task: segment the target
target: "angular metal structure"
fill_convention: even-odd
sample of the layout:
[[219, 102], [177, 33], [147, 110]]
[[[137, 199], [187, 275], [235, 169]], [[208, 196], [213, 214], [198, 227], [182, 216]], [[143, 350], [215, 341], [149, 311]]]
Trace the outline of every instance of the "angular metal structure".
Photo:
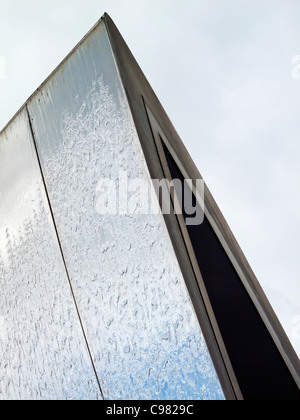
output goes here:
[[[205, 216], [202, 224], [186, 224], [189, 214], [154, 212], [144, 215], [138, 207], [129, 212], [121, 206], [121, 183], [141, 180], [152, 192], [154, 180], [192, 179], [195, 209], [202, 204], [195, 199], [197, 182], [201, 177], [158, 100], [111, 19], [106, 14], [29, 100], [0, 135], [0, 399], [218, 399], [299, 399], [299, 361], [251, 269], [209, 191], [205, 189]], [[102, 190], [101, 180], [107, 180], [107, 188], [114, 186], [119, 205], [117, 210], [103, 214], [99, 209], [99, 196]], [[173, 202], [186, 199], [177, 188], [171, 194]], [[157, 207], [160, 199], [154, 195]]]

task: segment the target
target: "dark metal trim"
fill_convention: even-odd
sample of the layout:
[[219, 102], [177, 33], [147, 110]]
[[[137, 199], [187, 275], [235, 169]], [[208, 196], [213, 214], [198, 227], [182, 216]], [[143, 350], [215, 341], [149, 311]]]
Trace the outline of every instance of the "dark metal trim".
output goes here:
[[[176, 216], [189, 257], [193, 270], [195, 279], [199, 287], [199, 292], [206, 308], [208, 317], [211, 324], [211, 327], [214, 332], [216, 341], [215, 343], [218, 347], [223, 360], [224, 365], [228, 375], [228, 378], [231, 384], [237, 399], [242, 400], [243, 398], [238, 382], [236, 377], [229, 357], [216, 319], [202, 276], [188, 231], [187, 230], [184, 218], [182, 214], [177, 214]], [[162, 144], [162, 139], [166, 145], [168, 141], [148, 106], [145, 102], [145, 107], [156, 145], [159, 159], [160, 159], [164, 176], [170, 183], [173, 179], [173, 178], [170, 172]], [[190, 279], [186, 279], [187, 284]], [[199, 300], [199, 296], [195, 298]]]
[[[150, 86], [139, 68], [120, 34], [110, 19], [106, 15], [105, 20], [112, 48], [120, 75], [130, 106], [137, 131], [148, 167], [152, 179], [163, 179], [165, 178], [153, 136], [144, 104], [143, 97], [145, 96], [152, 104], [151, 109], [155, 109], [160, 115], [167, 115], [161, 111], [161, 106], [157, 107], [158, 102]], [[173, 214], [169, 215], [165, 215], [165, 220], [173, 245], [178, 260], [192, 300], [201, 327], [209, 350], [218, 375], [226, 398], [230, 400], [242, 399], [242, 396], [238, 389], [238, 383], [233, 387], [216, 338], [214, 329], [212, 328], [210, 318], [207, 313], [207, 309], [200, 292], [199, 287], [182, 235], [176, 216]]]

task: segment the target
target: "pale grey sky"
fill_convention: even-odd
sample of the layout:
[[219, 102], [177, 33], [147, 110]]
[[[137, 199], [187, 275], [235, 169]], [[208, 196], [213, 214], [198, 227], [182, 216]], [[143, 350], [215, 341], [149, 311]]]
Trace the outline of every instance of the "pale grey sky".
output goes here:
[[111, 15], [148, 78], [209, 186], [299, 354], [300, 350], [300, 194], [300, 68], [296, 67], [296, 56], [300, 56], [300, 0], [46, 0], [1, 0], [0, 27], [0, 130], [24, 102], [102, 15], [106, 11]]

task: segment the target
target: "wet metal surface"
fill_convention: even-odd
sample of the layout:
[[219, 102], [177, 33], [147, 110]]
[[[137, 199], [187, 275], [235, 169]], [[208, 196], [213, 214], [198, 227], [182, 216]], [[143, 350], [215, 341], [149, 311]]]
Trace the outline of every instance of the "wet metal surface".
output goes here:
[[98, 399], [101, 395], [85, 343], [60, 252], [32, 140], [27, 114], [25, 108], [0, 136], [0, 319], [0, 399]]
[[120, 174], [125, 172], [129, 180], [141, 179], [151, 186], [151, 181], [110, 47], [104, 24], [100, 24], [79, 48], [29, 103], [29, 111], [48, 192], [62, 248], [89, 346], [105, 398], [114, 399], [224, 399], [223, 393], [209, 354], [176, 259], [163, 218], [160, 214], [150, 215], [116, 213], [108, 215], [99, 215], [99, 181], [104, 178], [114, 181], [119, 194]]

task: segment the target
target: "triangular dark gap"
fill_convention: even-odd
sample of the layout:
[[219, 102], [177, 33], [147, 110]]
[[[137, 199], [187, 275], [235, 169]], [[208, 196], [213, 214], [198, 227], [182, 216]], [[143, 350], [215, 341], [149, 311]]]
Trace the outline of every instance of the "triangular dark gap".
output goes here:
[[[300, 400], [299, 390], [282, 357], [248, 293], [210, 224], [206, 216], [203, 223], [197, 226], [187, 226], [188, 231], [205, 285], [228, 353], [241, 390], [245, 400]], [[183, 176], [171, 154], [162, 141], [165, 154], [172, 178], [184, 180]], [[183, 207], [183, 214], [185, 218], [190, 216], [186, 214]]]

